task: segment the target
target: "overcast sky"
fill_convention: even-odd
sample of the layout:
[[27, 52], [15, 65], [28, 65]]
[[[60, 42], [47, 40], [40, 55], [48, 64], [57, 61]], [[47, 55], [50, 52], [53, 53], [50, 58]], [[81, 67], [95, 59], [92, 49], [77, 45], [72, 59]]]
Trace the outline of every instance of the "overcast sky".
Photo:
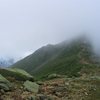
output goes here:
[[20, 58], [26, 56], [40, 47], [49, 43], [54, 44], [64, 40], [69, 39], [76, 36], [81, 34], [86, 33], [92, 38], [94, 43], [97, 45], [100, 43], [97, 43], [100, 39], [100, 0], [0, 0], [0, 56], [3, 57], [15, 57]]

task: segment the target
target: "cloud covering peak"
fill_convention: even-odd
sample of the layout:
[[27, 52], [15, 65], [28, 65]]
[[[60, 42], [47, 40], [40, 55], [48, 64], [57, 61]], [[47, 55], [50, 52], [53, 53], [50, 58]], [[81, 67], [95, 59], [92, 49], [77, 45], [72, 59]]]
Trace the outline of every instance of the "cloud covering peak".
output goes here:
[[56, 43], [67, 39], [68, 40], [74, 37], [76, 37], [82, 34], [87, 34], [97, 49], [99, 47], [100, 27], [100, 15], [99, 10], [100, 12], [100, 5], [99, 7], [100, 1], [98, 0], [8, 0], [1, 0], [0, 3], [0, 55], [3, 56], [9, 56], [19, 58], [24, 56], [28, 53], [34, 51], [40, 47], [49, 43], [53, 43], [54, 44]]

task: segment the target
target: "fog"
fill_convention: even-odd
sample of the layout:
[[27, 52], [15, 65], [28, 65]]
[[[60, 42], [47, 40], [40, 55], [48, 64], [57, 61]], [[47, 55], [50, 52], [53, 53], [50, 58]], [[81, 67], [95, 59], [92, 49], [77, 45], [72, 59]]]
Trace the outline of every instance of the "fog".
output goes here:
[[8, 57], [18, 59], [22, 58], [30, 54], [42, 46], [49, 44], [55, 44], [60, 42], [64, 40], [69, 40], [74, 38], [80, 35], [85, 34], [88, 36], [91, 41], [91, 42], [94, 46], [96, 52], [100, 50], [100, 23], [100, 0], [0, 0], [0, 56], [3, 57]]

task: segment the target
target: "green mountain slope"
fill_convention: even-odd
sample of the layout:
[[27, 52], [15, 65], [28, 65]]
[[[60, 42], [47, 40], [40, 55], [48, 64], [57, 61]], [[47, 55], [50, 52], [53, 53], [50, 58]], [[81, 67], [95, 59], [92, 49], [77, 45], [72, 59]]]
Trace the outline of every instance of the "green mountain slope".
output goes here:
[[88, 41], [84, 39], [77, 39], [79, 40], [75, 40], [69, 43], [66, 42], [66, 41], [56, 45], [48, 45], [44, 47], [41, 48], [31, 55], [14, 64], [12, 67], [20, 68], [25, 70], [35, 76], [40, 77], [38, 78], [44, 77], [49, 74], [55, 73], [60, 74], [66, 74], [68, 76], [77, 76], [82, 69], [83, 68], [87, 66], [93, 67], [91, 66], [97, 66], [97, 64], [93, 62], [92, 57], [93, 59], [92, 47]]
[[37, 66], [40, 66], [45, 63], [55, 55], [60, 52], [60, 49], [57, 49], [60, 47], [56, 47], [52, 45], [49, 45], [45, 46], [39, 49], [31, 55], [14, 64], [13, 66], [19, 68], [27, 70], [29, 72], [33, 71], [37, 68], [39, 67]]

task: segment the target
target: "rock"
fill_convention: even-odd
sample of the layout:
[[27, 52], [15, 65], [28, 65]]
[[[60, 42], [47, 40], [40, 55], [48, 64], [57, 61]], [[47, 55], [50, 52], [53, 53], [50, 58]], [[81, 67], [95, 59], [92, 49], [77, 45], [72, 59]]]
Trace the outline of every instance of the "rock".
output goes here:
[[35, 93], [38, 93], [39, 89], [39, 85], [34, 82], [29, 81], [25, 81], [27, 82], [23, 82], [25, 83], [23, 84], [25, 89], [28, 91]]
[[68, 86], [71, 84], [69, 82], [65, 82], [65, 85]]
[[89, 93], [85, 92], [85, 95], [88, 96], [88, 94]]
[[69, 100], [68, 97], [63, 97], [62, 100]]
[[48, 74], [48, 79], [59, 78], [61, 77], [61, 75], [55, 74], [50, 74], [49, 76]]
[[67, 91], [67, 88], [65, 87], [56, 87], [55, 90], [55, 92], [63, 92]]
[[36, 97], [35, 96], [32, 96], [28, 97], [28, 100], [36, 100]]
[[40, 85], [44, 85], [44, 82], [41, 81], [37, 81], [37, 84]]
[[47, 100], [61, 100], [63, 99], [59, 99], [57, 96], [53, 95], [49, 95]]
[[5, 92], [2, 88], [0, 91], [3, 95]]
[[62, 97], [62, 93], [58, 92], [57, 92], [54, 94], [58, 97]]
[[7, 91], [11, 89], [10, 88], [12, 87], [12, 84], [5, 78], [0, 74], [0, 89], [3, 90]]
[[0, 71], [0, 72], [3, 76], [8, 78], [11, 77], [10, 79], [13, 78], [16, 80], [22, 81], [31, 80], [29, 81], [34, 81], [33, 75], [32, 77], [29, 73], [28, 73], [25, 71], [21, 69], [15, 68], [4, 68], [6, 69], [1, 68]]
[[42, 94], [38, 94], [37, 96], [39, 100], [49, 100], [46, 98], [48, 97]]

